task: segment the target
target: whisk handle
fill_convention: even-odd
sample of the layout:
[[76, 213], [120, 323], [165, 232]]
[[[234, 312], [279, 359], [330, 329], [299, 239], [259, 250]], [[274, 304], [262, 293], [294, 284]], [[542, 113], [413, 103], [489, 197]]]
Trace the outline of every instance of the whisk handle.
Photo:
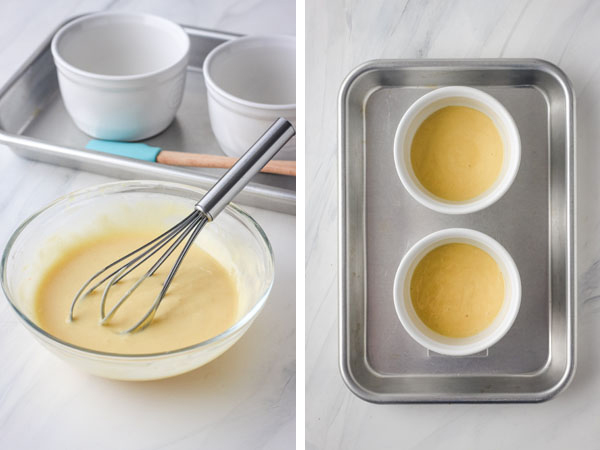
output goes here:
[[294, 128], [290, 122], [280, 117], [270, 127], [257, 141], [216, 183], [202, 198], [194, 207], [202, 212], [209, 220], [213, 220], [248, 183], [252, 177], [262, 169], [274, 156], [295, 134]]

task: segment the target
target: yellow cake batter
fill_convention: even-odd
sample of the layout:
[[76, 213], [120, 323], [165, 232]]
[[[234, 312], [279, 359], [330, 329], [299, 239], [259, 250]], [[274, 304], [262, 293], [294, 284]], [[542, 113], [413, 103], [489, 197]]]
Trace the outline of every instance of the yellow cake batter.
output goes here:
[[503, 162], [503, 143], [497, 128], [489, 117], [480, 111], [465, 106], [448, 106], [433, 113], [420, 125], [413, 139], [411, 150], [411, 162], [415, 175], [426, 189], [442, 199], [453, 201], [464, 201], [477, 197], [491, 187], [500, 173]]
[[[99, 325], [100, 313], [99, 307], [102, 289], [98, 289], [77, 303], [73, 322], [68, 322], [68, 314], [73, 297], [85, 280], [109, 263], [151, 240], [157, 234], [139, 233], [109, 233], [84, 242], [66, 252], [45, 274], [37, 290], [35, 301], [35, 311], [38, 324], [53, 336], [78, 346], [105, 352], [124, 354], [146, 354], [178, 349], [196, 344], [215, 336], [229, 328], [236, 322], [238, 310], [238, 293], [236, 283], [231, 274], [211, 256], [196, 246], [192, 246], [177, 273], [150, 326], [140, 332], [124, 335], [118, 333], [131, 326], [141, 318], [156, 298], [178, 252], [171, 256], [152, 277], [143, 282], [106, 325]], [[145, 264], [111, 288], [107, 303], [108, 310], [149, 266]]]
[[470, 244], [453, 243], [440, 246], [428, 253], [416, 266], [410, 283], [410, 293], [413, 305], [418, 316], [429, 328], [445, 336], [458, 338], [475, 335], [489, 326], [500, 310], [504, 297], [504, 281], [502, 273], [496, 261], [486, 252]]

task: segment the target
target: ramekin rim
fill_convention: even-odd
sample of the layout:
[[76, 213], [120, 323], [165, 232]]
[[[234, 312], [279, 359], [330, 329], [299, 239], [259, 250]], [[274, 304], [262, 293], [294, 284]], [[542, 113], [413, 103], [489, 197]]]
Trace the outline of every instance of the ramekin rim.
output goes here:
[[202, 71], [207, 88], [234, 103], [251, 108], [268, 111], [275, 110], [296, 110], [296, 103], [279, 104], [263, 103], [246, 100], [236, 96], [226, 91], [217, 84], [211, 75], [210, 70], [210, 66], [215, 57], [225, 49], [235, 45], [253, 40], [268, 39], [274, 42], [280, 43], [284, 41], [293, 41], [295, 46], [296, 38], [290, 35], [276, 34], [278, 35], [258, 35], [246, 36], [230, 40], [222, 43], [210, 51], [203, 63]]
[[[518, 173], [521, 159], [521, 143], [519, 131], [513, 117], [504, 106], [493, 96], [479, 89], [467, 86], [445, 86], [433, 90], [419, 97], [407, 110], [403, 115], [396, 129], [393, 145], [394, 161], [399, 178], [411, 197], [422, 205], [437, 212], [454, 215], [473, 213], [487, 208], [503, 197], [512, 185]], [[455, 97], [466, 97], [488, 105], [500, 116], [506, 124], [509, 131], [510, 137], [514, 139], [513, 156], [500, 183], [481, 198], [458, 204], [437, 200], [431, 195], [424, 192], [414, 184], [403, 161], [404, 150], [401, 144], [409, 127], [417, 114], [427, 106], [442, 99]]]
[[[474, 354], [487, 349], [501, 340], [513, 326], [520, 308], [522, 292], [521, 278], [517, 266], [509, 252], [496, 240], [487, 234], [468, 228], [447, 228], [430, 233], [417, 241], [403, 256], [394, 277], [393, 294], [394, 307], [399, 320], [406, 331], [417, 343], [434, 352], [451, 356], [465, 356]], [[431, 338], [421, 333], [411, 320], [405, 308], [404, 287], [410, 267], [419, 253], [425, 248], [431, 245], [449, 239], [466, 239], [481, 243], [488, 248], [506, 264], [508, 274], [511, 279], [511, 286], [512, 290], [506, 315], [495, 333], [474, 343], [466, 345], [455, 345], [438, 342]]]
[[[106, 11], [87, 14], [76, 18], [62, 25], [52, 38], [50, 47], [56, 66], [60, 70], [69, 72], [91, 80], [109, 82], [122, 82], [142, 80], [154, 78], [170, 71], [185, 63], [184, 68], [187, 64], [191, 43], [188, 35], [180, 25], [163, 17], [154, 14], [133, 12]], [[150, 72], [130, 75], [112, 75], [100, 74], [84, 70], [77, 67], [68, 62], [63, 58], [58, 49], [58, 43], [63, 36], [74, 26], [80, 23], [100, 17], [112, 17], [148, 18], [158, 21], [176, 30], [180, 33], [184, 40], [184, 44], [185, 48], [180, 58], [165, 67]]]

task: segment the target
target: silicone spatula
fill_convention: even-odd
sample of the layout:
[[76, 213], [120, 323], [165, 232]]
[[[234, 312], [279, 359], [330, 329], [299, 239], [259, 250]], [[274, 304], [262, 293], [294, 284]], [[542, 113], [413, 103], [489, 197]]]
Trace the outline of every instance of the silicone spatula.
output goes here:
[[[157, 162], [162, 164], [178, 166], [197, 167], [218, 168], [229, 169], [237, 160], [237, 158], [217, 155], [201, 154], [164, 150], [159, 147], [155, 147], [142, 143], [122, 142], [118, 141], [96, 140], [90, 140], [85, 148], [91, 150], [152, 162]], [[296, 165], [295, 161], [286, 161], [272, 160], [263, 167], [262, 172], [281, 175], [296, 176]]]

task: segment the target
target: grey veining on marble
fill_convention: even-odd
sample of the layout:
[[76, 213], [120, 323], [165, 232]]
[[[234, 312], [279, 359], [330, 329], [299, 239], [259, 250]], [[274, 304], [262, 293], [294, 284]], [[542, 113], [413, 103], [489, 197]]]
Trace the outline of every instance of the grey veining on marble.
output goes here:
[[[513, 448], [545, 449], [560, 448], [597, 448], [600, 440], [600, 355], [597, 348], [600, 337], [600, 187], [598, 174], [600, 170], [600, 126], [600, 1], [477, 1], [333, 0], [326, 2], [308, 0], [306, 7], [307, 38], [306, 73], [306, 164], [307, 208], [314, 219], [307, 221], [306, 238], [306, 436], [308, 449], [416, 449]], [[549, 402], [538, 404], [456, 405], [373, 405], [356, 398], [344, 385], [338, 370], [337, 331], [337, 167], [336, 143], [337, 95], [344, 76], [361, 62], [379, 58], [476, 58], [480, 57], [541, 58], [557, 64], [571, 79], [576, 95], [577, 192], [576, 197], [578, 296], [578, 360], [575, 378], [568, 389]]]
[[[78, 372], [45, 351], [22, 326], [4, 298], [0, 298], [0, 449], [108, 449], [240, 449], [274, 449], [293, 448], [295, 436], [295, 299], [288, 287], [295, 285], [295, 217], [256, 209], [248, 210], [263, 225], [273, 245], [276, 261], [276, 281], [267, 305], [244, 337], [230, 350], [211, 364], [183, 376], [156, 382], [129, 383], [104, 380]], [[257, 34], [272, 33], [295, 34], [295, 4], [293, 0], [153, 1], [66, 0], [62, 1], [0, 1], [0, 85], [4, 83], [59, 23], [74, 15], [101, 9], [142, 11], [161, 15], [180, 23], [241, 33]], [[76, 189], [113, 180], [106, 177], [25, 160], [15, 156], [8, 148], [0, 146], [0, 242], [3, 247], [12, 232], [26, 217], [57, 197]]]

